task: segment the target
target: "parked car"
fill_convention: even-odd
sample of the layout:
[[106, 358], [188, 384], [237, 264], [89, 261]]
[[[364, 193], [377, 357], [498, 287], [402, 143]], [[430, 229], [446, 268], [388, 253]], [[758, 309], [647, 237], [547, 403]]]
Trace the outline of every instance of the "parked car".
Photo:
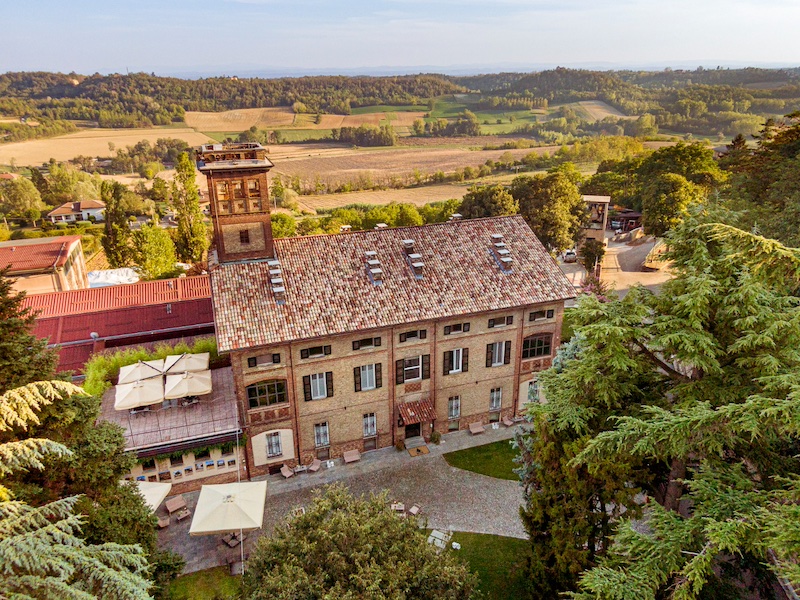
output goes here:
[[567, 250], [564, 254], [564, 263], [576, 263], [577, 261], [577, 255], [575, 251], [576, 250]]

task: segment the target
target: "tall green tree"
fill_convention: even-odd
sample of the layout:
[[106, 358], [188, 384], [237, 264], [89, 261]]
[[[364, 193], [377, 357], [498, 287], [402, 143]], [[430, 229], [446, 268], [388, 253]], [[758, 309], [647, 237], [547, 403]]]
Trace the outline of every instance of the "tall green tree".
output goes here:
[[178, 257], [181, 261], [192, 263], [201, 261], [205, 252], [209, 246], [208, 232], [199, 203], [199, 191], [195, 181], [196, 174], [195, 167], [185, 151], [179, 156], [176, 166], [176, 173], [171, 192], [171, 204], [176, 213], [176, 219], [178, 224], [175, 244]]
[[557, 171], [543, 176], [533, 176], [523, 175], [512, 179], [510, 190], [513, 197], [519, 204], [519, 210], [541, 242], [552, 252], [560, 252], [577, 245], [580, 239], [582, 226], [588, 221], [588, 211], [576, 184], [567, 173]]
[[3, 214], [31, 220], [34, 227], [41, 215], [47, 208], [42, 200], [39, 192], [31, 180], [23, 177], [18, 177], [3, 184], [0, 193], [0, 210]]
[[156, 224], [144, 224], [140, 229], [133, 233], [133, 258], [140, 272], [145, 279], [152, 280], [171, 276], [175, 274], [177, 258], [175, 245], [167, 231]]
[[517, 214], [519, 205], [515, 198], [501, 185], [497, 184], [489, 186], [472, 186], [464, 196], [460, 208], [461, 213], [464, 218], [475, 218], [501, 216]]
[[643, 187], [641, 192], [642, 200], [642, 223], [645, 233], [661, 237], [668, 231], [676, 226], [687, 216], [690, 206], [699, 204], [704, 198], [705, 194], [701, 187], [690, 182], [681, 175], [676, 173], [665, 173], [657, 176]]
[[437, 554], [434, 547], [426, 542], [427, 533], [411, 520], [400, 519], [390, 509], [385, 495], [364, 499], [355, 499], [344, 486], [338, 485], [317, 493], [313, 502], [303, 515], [291, 519], [276, 529], [272, 536], [261, 537], [248, 562], [243, 582], [245, 597], [255, 600], [325, 599], [392, 598], [465, 599], [477, 597], [477, 579], [455, 555], [450, 553]]
[[57, 362], [57, 351], [48, 349], [46, 341], [32, 335], [36, 314], [29, 308], [25, 308], [22, 304], [26, 294], [22, 292], [16, 292], [12, 287], [12, 280], [8, 276], [8, 268], [0, 269], [0, 394], [40, 378], [52, 378]]
[[132, 250], [130, 225], [124, 207], [124, 200], [127, 190], [123, 185], [117, 182], [104, 181], [101, 188], [101, 198], [106, 206], [104, 216], [104, 233], [102, 244], [106, 258], [112, 268], [127, 267], [130, 263]]
[[[580, 581], [579, 599], [660, 598], [695, 599], [723, 586], [729, 599], [763, 581], [768, 548], [778, 552], [777, 571], [798, 585], [800, 573], [791, 560], [800, 550], [794, 511], [786, 506], [797, 501], [800, 379], [800, 301], [794, 294], [800, 282], [800, 251], [729, 227], [700, 223], [692, 219], [674, 229], [668, 236], [674, 279], [664, 284], [660, 295], [638, 287], [621, 300], [603, 303], [588, 297], [579, 303], [576, 335], [584, 338], [578, 355], [557, 374], [555, 368], [543, 375], [548, 402], [545, 410], [553, 422], [590, 431], [591, 437], [570, 464], [591, 471], [613, 464], [646, 469], [651, 481], [637, 474], [628, 479], [628, 485], [642, 490], [652, 499], [641, 520], [622, 520], [608, 552]], [[639, 403], [607, 413], [609, 394], [628, 396]], [[601, 431], [593, 430], [591, 424], [599, 414], [606, 417]], [[691, 511], [680, 510], [684, 498]]]

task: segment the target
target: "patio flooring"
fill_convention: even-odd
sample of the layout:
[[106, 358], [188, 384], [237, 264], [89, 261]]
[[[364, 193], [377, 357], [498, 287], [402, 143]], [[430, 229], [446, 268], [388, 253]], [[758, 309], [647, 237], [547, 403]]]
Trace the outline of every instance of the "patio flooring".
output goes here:
[[[391, 501], [401, 501], [408, 507], [416, 503], [422, 506], [421, 516], [427, 519], [427, 526], [436, 529], [482, 533], [521, 538], [527, 537], [517, 509], [523, 504], [522, 489], [518, 482], [493, 478], [448, 466], [442, 455], [447, 452], [512, 438], [514, 428], [488, 429], [483, 435], [471, 436], [466, 430], [443, 436], [441, 445], [429, 445], [430, 453], [415, 457], [391, 447], [363, 454], [360, 462], [345, 465], [339, 459], [333, 468], [321, 470], [317, 473], [300, 474], [286, 480], [279, 474], [255, 479], [268, 481], [263, 529], [249, 534], [244, 543], [244, 554], [249, 554], [260, 535], [268, 535], [296, 507], [310, 504], [315, 488], [339, 481], [344, 483], [354, 495], [367, 495], [387, 490]], [[190, 518], [178, 523], [173, 517], [171, 525], [158, 533], [160, 547], [178, 552], [186, 559], [186, 573], [223, 565], [229, 556], [239, 556], [242, 548], [229, 549], [221, 540], [221, 536], [189, 537]], [[190, 509], [194, 512], [199, 492], [183, 494]], [[166, 509], [159, 508], [159, 515]]]

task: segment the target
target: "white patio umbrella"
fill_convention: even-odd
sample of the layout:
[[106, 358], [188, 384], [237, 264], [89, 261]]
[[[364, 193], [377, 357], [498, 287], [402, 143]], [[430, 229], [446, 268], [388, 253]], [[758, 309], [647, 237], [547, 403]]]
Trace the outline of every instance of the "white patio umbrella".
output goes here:
[[169, 399], [203, 395], [210, 393], [212, 390], [211, 370], [199, 372], [189, 372], [167, 375], [164, 390], [164, 398]]
[[164, 359], [156, 359], [158, 360], [140, 361], [132, 365], [128, 365], [120, 368], [118, 384], [132, 383], [141, 380], [157, 377], [163, 374], [164, 366]]
[[192, 372], [209, 370], [210, 353], [205, 353], [175, 355], [171, 355], [166, 357], [164, 365], [164, 371], [168, 373], [178, 373], [188, 371]]
[[157, 377], [120, 385], [116, 385], [114, 410], [126, 410], [159, 403], [164, 400], [164, 389], [163, 378]]
[[170, 492], [172, 485], [169, 483], [142, 481], [136, 481], [137, 486], [144, 497], [146, 503], [154, 513], [155, 512]]
[[267, 487], [265, 480], [260, 482], [242, 482], [202, 486], [189, 532], [193, 536], [219, 534], [234, 531], [251, 531], [262, 528]]

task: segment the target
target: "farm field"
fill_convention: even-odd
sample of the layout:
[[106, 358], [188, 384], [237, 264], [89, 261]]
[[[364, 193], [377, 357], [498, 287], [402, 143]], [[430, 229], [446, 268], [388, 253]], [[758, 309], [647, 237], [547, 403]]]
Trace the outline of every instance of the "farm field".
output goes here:
[[625, 115], [615, 108], [600, 100], [592, 100], [590, 101], [580, 101], [573, 104], [580, 107], [585, 114], [592, 120], [599, 121], [609, 116], [626, 119], [637, 119], [639, 116], [631, 116]]
[[298, 203], [301, 209], [315, 211], [319, 209], [332, 209], [352, 204], [386, 205], [392, 203], [410, 203], [420, 207], [429, 203], [463, 197], [471, 185], [482, 182], [479, 179], [464, 183], [452, 183], [422, 186], [414, 188], [367, 191], [333, 194], [307, 195], [298, 197]]
[[107, 156], [109, 152], [108, 144], [113, 143], [118, 149], [145, 140], [153, 143], [160, 138], [170, 138], [181, 139], [192, 145], [199, 145], [210, 141], [207, 136], [189, 128], [164, 127], [164, 128], [132, 129], [105, 129], [99, 128], [82, 130], [68, 135], [51, 138], [31, 140], [0, 145], [0, 164], [10, 164], [12, 157], [18, 166], [37, 166], [53, 158], [62, 162], [81, 155], [88, 156]]

